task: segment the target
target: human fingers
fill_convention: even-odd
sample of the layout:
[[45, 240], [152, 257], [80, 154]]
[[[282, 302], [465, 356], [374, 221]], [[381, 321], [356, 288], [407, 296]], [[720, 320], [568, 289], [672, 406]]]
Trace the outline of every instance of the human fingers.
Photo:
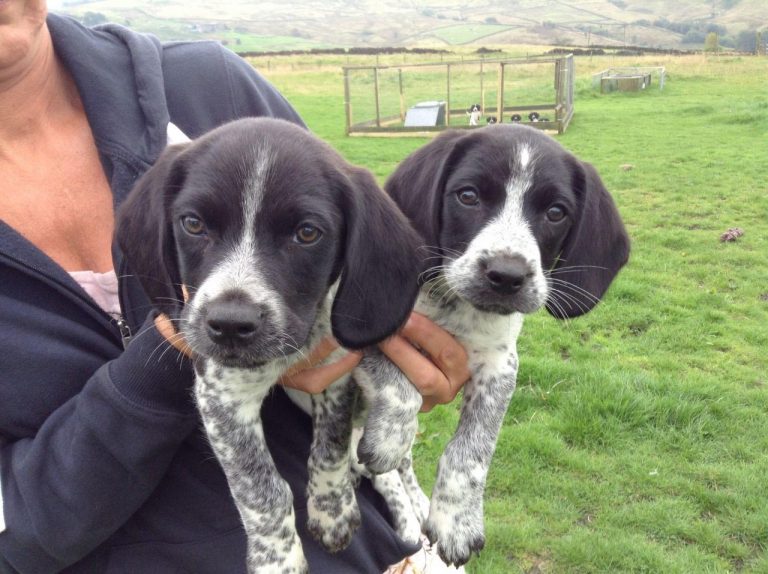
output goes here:
[[322, 339], [310, 352], [306, 357], [289, 368], [281, 377], [278, 382], [286, 386], [312, 393], [319, 393], [340, 377], [354, 368], [361, 358], [360, 353], [349, 353], [342, 358], [327, 365], [317, 366], [340, 347], [333, 337], [328, 336]]
[[188, 357], [193, 358], [193, 352], [191, 348], [187, 343], [184, 337], [181, 333], [177, 332], [168, 316], [161, 313], [154, 318], [154, 323], [157, 329], [169, 344]]
[[378, 345], [381, 350], [405, 375], [418, 390], [423, 400], [421, 411], [425, 412], [429, 410], [436, 404], [450, 402], [455, 396], [455, 392], [451, 387], [450, 381], [432, 361], [421, 353], [407, 340], [396, 334]]
[[415, 312], [411, 315], [401, 331], [402, 335], [427, 354], [449, 381], [453, 394], [451, 401], [470, 377], [467, 352], [461, 344], [449, 333], [425, 316]]
[[311, 349], [308, 355], [296, 363], [285, 372], [283, 376], [289, 376], [315, 366], [323, 361], [340, 346], [332, 337], [328, 336], [322, 339], [315, 347]]

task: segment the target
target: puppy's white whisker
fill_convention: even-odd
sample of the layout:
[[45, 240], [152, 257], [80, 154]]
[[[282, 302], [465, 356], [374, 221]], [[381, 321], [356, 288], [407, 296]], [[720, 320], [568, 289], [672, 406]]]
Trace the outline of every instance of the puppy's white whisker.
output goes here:
[[558, 287], [560, 290], [565, 289], [569, 289], [574, 292], [581, 295], [593, 303], [597, 304], [600, 299], [595, 295], [580, 286], [565, 280], [554, 278], [550, 278], [549, 280], [551, 284]]
[[572, 307], [576, 307], [583, 313], [588, 311], [588, 307], [583, 300], [578, 298], [572, 294], [570, 294], [558, 289], [554, 289], [553, 292], [559, 296], [559, 300], [563, 303], [565, 303]]

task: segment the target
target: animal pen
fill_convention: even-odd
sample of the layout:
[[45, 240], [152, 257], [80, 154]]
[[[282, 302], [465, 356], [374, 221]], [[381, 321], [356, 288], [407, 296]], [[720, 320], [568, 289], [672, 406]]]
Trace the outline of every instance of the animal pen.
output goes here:
[[654, 74], [659, 85], [659, 90], [663, 90], [666, 77], [665, 67], [620, 67], [618, 68], [610, 68], [597, 73], [592, 76], [592, 82], [595, 89], [599, 88], [601, 93], [607, 93], [615, 91], [622, 91], [626, 92], [641, 91], [645, 89], [651, 85]]
[[[488, 123], [517, 122], [560, 133], [566, 130], [574, 112], [574, 62], [572, 54], [567, 56], [495, 60], [472, 60], [422, 64], [347, 66], [343, 68], [345, 97], [346, 131], [347, 135], [399, 135], [439, 131], [449, 128], [470, 128]], [[472, 107], [478, 107], [481, 114], [471, 114]]]

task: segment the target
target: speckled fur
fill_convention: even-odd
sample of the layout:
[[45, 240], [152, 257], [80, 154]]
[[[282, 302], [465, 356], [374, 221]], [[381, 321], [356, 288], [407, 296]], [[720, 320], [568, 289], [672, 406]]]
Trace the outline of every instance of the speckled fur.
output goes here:
[[[309, 572], [295, 526], [292, 494], [287, 483], [280, 477], [265, 443], [260, 416], [261, 405], [266, 395], [290, 362], [283, 358], [254, 369], [242, 369], [223, 366], [210, 359], [198, 363], [195, 396], [210, 443], [226, 475], [248, 537], [247, 563], [250, 572], [301, 573]], [[308, 527], [313, 536], [331, 552], [346, 548], [361, 520], [349, 470], [351, 420], [356, 390], [348, 376], [337, 381], [324, 392], [310, 397], [314, 431], [308, 468]], [[330, 331], [327, 314], [330, 299], [324, 306], [309, 338], [309, 348]]]
[[465, 384], [459, 426], [441, 457], [438, 466], [437, 479], [432, 493], [429, 516], [425, 526], [425, 533], [432, 542], [437, 542], [439, 555], [449, 564], [463, 564], [484, 547], [483, 502], [485, 482], [503, 419], [515, 389], [518, 364], [516, 340], [522, 326], [522, 314], [503, 316], [480, 312], [462, 301], [456, 307], [448, 310], [426, 297], [421, 299], [417, 308], [456, 336], [468, 352], [471, 379]]

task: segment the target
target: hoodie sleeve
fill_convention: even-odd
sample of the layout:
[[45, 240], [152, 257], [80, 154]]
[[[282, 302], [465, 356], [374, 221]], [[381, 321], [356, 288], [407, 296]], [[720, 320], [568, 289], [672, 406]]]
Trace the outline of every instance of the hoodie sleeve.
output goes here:
[[227, 122], [244, 117], [270, 117], [284, 119], [305, 127], [299, 115], [281, 94], [245, 60], [217, 43], [211, 42], [179, 43], [165, 44], [163, 51], [163, 70], [168, 108], [172, 122], [192, 139]]
[[0, 448], [0, 481], [6, 530], [0, 534], [0, 572], [55, 572], [85, 556], [123, 525], [151, 494], [165, 473], [180, 444], [198, 425], [191, 396], [192, 368], [187, 359], [180, 366], [178, 353], [157, 353], [164, 341], [149, 317], [140, 333], [120, 356], [99, 368], [78, 393], [51, 414], [33, 437], [5, 441]]

